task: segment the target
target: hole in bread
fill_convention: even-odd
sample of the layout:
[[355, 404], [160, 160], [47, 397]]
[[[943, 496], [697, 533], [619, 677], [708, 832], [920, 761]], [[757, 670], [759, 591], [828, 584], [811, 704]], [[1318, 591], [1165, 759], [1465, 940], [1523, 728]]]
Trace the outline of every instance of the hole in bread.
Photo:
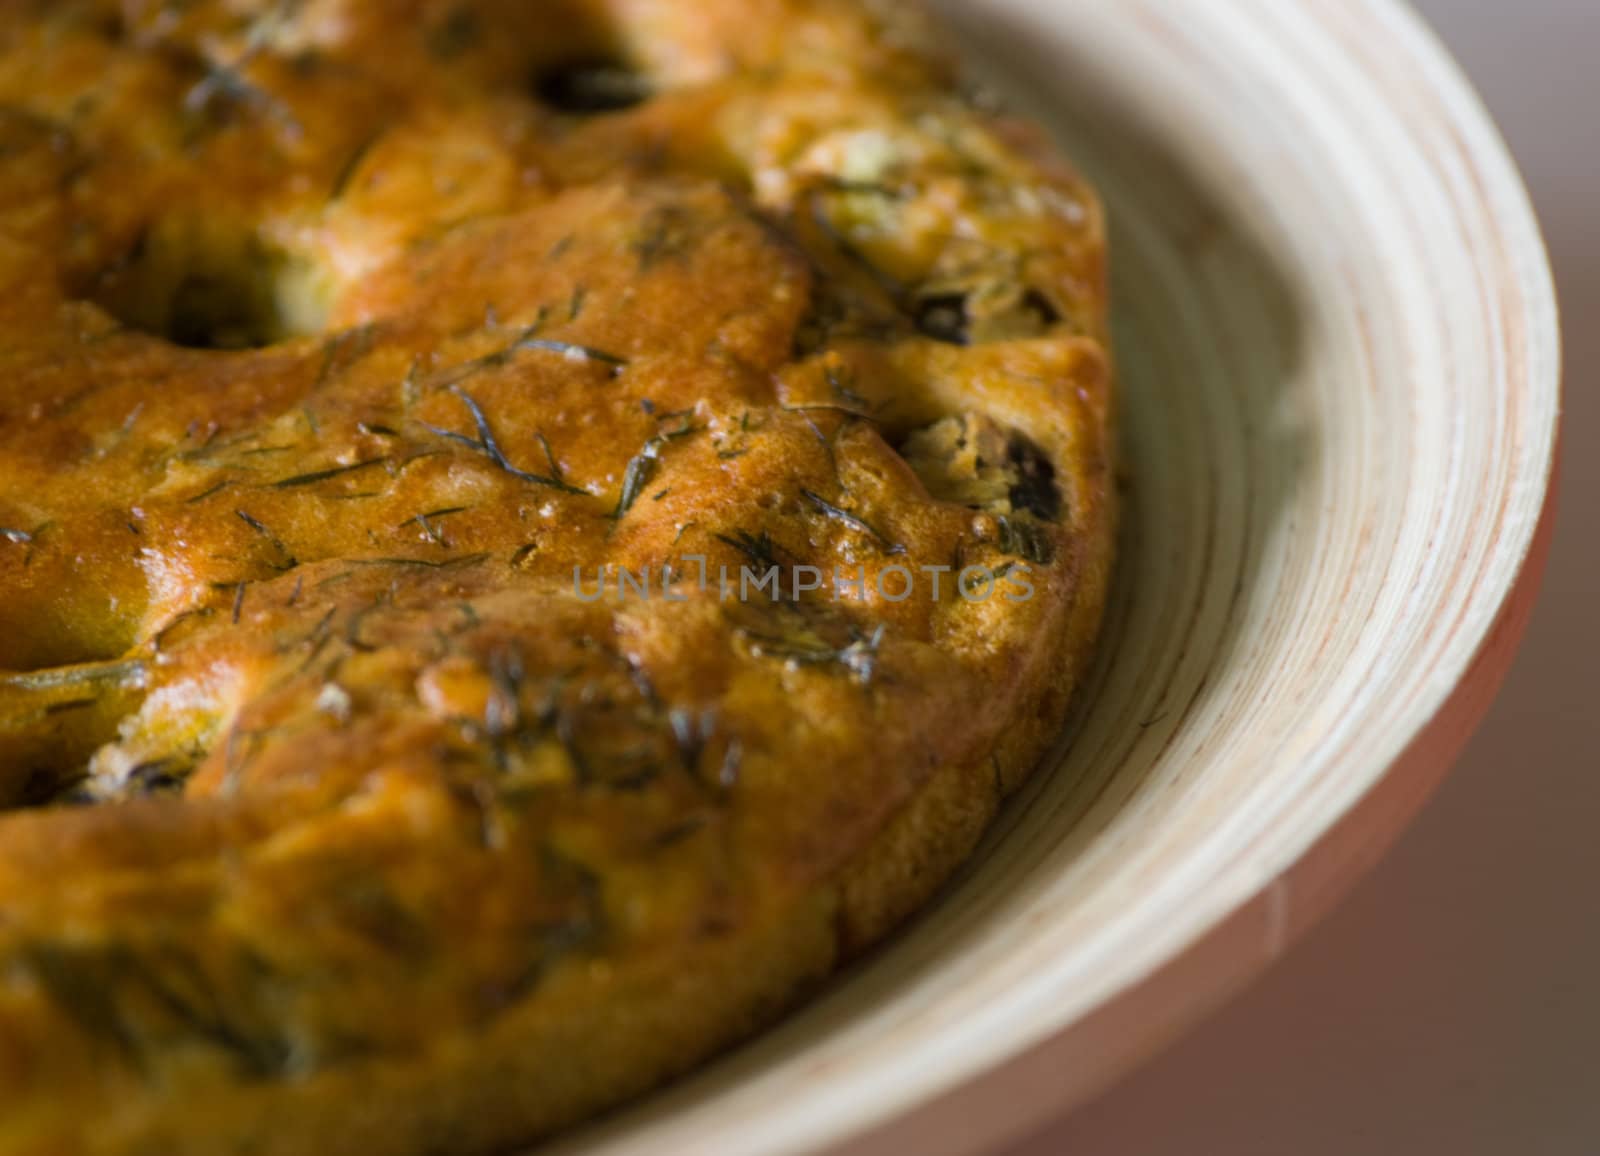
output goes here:
[[252, 229], [238, 222], [175, 214], [148, 227], [115, 265], [101, 272], [90, 296], [126, 325], [190, 349], [235, 350], [258, 348], [323, 331], [332, 296], [315, 266], [267, 243]]
[[1039, 336], [1062, 322], [1062, 315], [1051, 300], [1038, 290], [1030, 288], [1018, 295], [999, 294], [1000, 308], [975, 310], [972, 295], [957, 293], [939, 293], [920, 298], [915, 304], [915, 325], [924, 336], [953, 345], [966, 346], [987, 341], [1018, 339]]
[[914, 432], [897, 448], [934, 498], [1001, 515], [1030, 515], [1044, 522], [1059, 521], [1064, 507], [1056, 469], [1043, 449], [1022, 431], [1008, 427], [982, 414], [968, 413], [950, 417]]
[[616, 58], [585, 58], [561, 63], [542, 69], [534, 79], [534, 91], [539, 101], [553, 110], [574, 115], [591, 116], [624, 111], [642, 104], [654, 95], [654, 87], [648, 78], [636, 69]]
[[950, 294], [942, 294], [922, 299], [917, 303], [915, 319], [916, 326], [921, 333], [935, 340], [964, 347], [972, 343], [965, 296]]
[[144, 688], [143, 667], [138, 661], [115, 661], [24, 673], [0, 672], [0, 810], [44, 806], [67, 801], [86, 779], [89, 757], [99, 746], [114, 739], [121, 721], [136, 708]]

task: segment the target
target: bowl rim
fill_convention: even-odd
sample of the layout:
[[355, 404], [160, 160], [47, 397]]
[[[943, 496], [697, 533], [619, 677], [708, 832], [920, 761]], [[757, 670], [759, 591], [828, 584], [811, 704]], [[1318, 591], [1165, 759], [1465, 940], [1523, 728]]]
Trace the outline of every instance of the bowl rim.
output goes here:
[[[831, 1156], [874, 1156], [901, 1151], [962, 1156], [1016, 1141], [1105, 1090], [1191, 1029], [1262, 973], [1325, 915], [1380, 861], [1447, 776], [1498, 695], [1522, 641], [1539, 592], [1553, 537], [1559, 489], [1563, 381], [1561, 323], [1549, 255], [1528, 189], [1501, 132], [1470, 79], [1410, 0], [1338, 0], [1346, 15], [1382, 29], [1370, 42], [1430, 97], [1462, 160], [1471, 166], [1477, 203], [1519, 274], [1515, 297], [1496, 300], [1498, 315], [1519, 320], [1499, 328], [1507, 360], [1501, 383], [1534, 399], [1525, 408], [1535, 415], [1546, 402], [1551, 422], [1533, 433], [1549, 436], [1536, 473], [1516, 479], [1532, 496], [1538, 513], [1510, 539], [1514, 559], [1498, 589], [1479, 598], [1485, 621], [1462, 660], [1441, 664], [1439, 684], [1397, 736], [1395, 753], [1354, 798], [1236, 905], [1145, 969], [1085, 1016], [1049, 1026], [1034, 1040], [1021, 1042], [1009, 1055], [943, 1073], [932, 1088], [880, 1106], [815, 1150]], [[1293, 879], [1294, 919], [1288, 919], [1284, 900]]]

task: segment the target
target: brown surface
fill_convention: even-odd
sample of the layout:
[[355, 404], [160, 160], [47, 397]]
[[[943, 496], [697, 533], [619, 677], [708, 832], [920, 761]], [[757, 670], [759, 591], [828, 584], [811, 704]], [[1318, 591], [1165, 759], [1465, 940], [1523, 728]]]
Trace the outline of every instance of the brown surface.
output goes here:
[[[0, 1152], [479, 1152], [544, 1132], [640, 1090], [765, 1021], [833, 966], [891, 928], [954, 868], [1055, 735], [1102, 612], [1114, 524], [1102, 226], [1093, 195], [1018, 125], [996, 123], [953, 91], [914, 14], [833, 0], [556, 4], [309, 0], [302, 4], [10, 4], [0, 8], [0, 357], [0, 806]], [[690, 575], [671, 599], [581, 599], [572, 576], [599, 568]], [[694, 559], [778, 572], [790, 596], [725, 597], [692, 581]], [[946, 564], [1013, 574], [980, 600], [915, 573]], [[864, 578], [837, 597], [793, 594], [800, 565]]]
[[1599, 842], [1594, 831], [1600, 808], [1600, 716], [1593, 699], [1600, 680], [1600, 618], [1594, 598], [1599, 561], [1600, 403], [1594, 388], [1600, 367], [1600, 234], [1593, 217], [1600, 194], [1600, 153], [1594, 146], [1595, 77], [1591, 51], [1600, 31], [1600, 9], [1586, 0], [1420, 0], [1420, 6], [1478, 84], [1522, 165], [1544, 222], [1562, 297], [1567, 349], [1567, 408], [1561, 509], [1543, 598], [1504, 693], [1450, 782], [1403, 842], [1332, 918], [1306, 938], [1258, 985], [1161, 1059], [1010, 1156], [1185, 1156], [1210, 1152], [1241, 1156], [1350, 1156], [1354, 1153], [1586, 1156], [1600, 1148], [1600, 988]]

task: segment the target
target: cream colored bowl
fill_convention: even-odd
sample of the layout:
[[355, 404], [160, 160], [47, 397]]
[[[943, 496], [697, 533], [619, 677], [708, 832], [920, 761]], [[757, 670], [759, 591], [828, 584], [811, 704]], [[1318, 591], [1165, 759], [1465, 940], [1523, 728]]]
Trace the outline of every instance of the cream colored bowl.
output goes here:
[[1393, 0], [944, 0], [962, 42], [1028, 110], [1043, 116], [1105, 193], [1113, 215], [1129, 509], [1117, 598], [1100, 669], [1058, 760], [1012, 805], [975, 863], [927, 915], [782, 1027], [664, 1095], [558, 1146], [559, 1152], [622, 1154], [974, 1153], [1014, 1135], [1122, 1073], [1271, 961], [1385, 848], [1440, 779], [1493, 692], [1520, 632], [1542, 551], [1559, 413], [1559, 346], [1553, 292], [1536, 223], [1507, 153], [1469, 87], [1417, 19]]

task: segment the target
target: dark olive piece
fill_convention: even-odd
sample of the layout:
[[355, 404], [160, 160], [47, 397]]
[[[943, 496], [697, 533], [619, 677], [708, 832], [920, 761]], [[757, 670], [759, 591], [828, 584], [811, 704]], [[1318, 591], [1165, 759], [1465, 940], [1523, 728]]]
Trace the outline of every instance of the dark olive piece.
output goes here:
[[1045, 521], [1052, 522], [1059, 520], [1062, 512], [1062, 497], [1057, 481], [1055, 467], [1037, 445], [1020, 434], [1015, 434], [1009, 445], [1009, 455], [1018, 479], [1011, 489], [1009, 497], [1014, 510], [1028, 512]]

